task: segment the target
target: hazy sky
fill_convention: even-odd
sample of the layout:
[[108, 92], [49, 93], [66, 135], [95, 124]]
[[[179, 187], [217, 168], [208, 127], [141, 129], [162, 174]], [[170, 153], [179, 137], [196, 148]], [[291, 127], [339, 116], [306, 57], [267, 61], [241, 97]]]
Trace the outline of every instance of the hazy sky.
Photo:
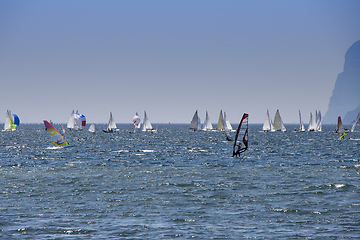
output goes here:
[[134, 113], [138, 112], [142, 120], [145, 109], [151, 123], [189, 123], [197, 108], [203, 121], [207, 109], [212, 123], [217, 123], [220, 109], [227, 112], [228, 119], [233, 123], [237, 123], [244, 112], [250, 113], [250, 123], [263, 123], [268, 108], [272, 117], [278, 108], [285, 123], [298, 123], [298, 108], [302, 111], [303, 121], [308, 122], [310, 111], [320, 110], [325, 115], [337, 76], [343, 69], [345, 51], [356, 41], [360, 39], [360, 0], [250, 1], [108, 1], [38, 1], [0, 1], [0, 121], [4, 123], [6, 108], [19, 115], [22, 122], [41, 122], [46, 119], [56, 122], [67, 122], [72, 110], [78, 110], [86, 116], [88, 122], [107, 122], [111, 110], [117, 123], [131, 123]]

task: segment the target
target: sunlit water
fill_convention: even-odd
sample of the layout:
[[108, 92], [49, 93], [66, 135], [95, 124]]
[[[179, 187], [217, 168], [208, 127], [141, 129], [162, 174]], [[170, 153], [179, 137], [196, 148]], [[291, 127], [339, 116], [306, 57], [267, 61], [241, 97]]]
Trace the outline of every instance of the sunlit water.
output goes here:
[[[224, 132], [191, 132], [188, 125], [160, 124], [156, 134], [140, 131], [130, 134], [131, 125], [118, 125], [120, 132], [110, 134], [100, 131], [106, 125], [98, 125], [95, 135], [85, 130], [77, 132], [66, 131], [64, 135], [71, 147], [59, 149], [52, 146], [42, 124], [20, 125], [18, 132], [0, 132], [0, 239], [117, 239], [123, 237], [134, 239], [173, 238], [221, 239], [226, 238], [238, 239], [247, 238], [301, 239], [308, 238], [332, 239], [339, 238], [360, 238], [360, 131], [346, 134], [345, 140], [338, 140], [333, 126], [323, 126], [323, 132], [285, 133], [262, 133], [260, 125], [250, 125], [249, 141], [251, 147], [239, 158], [232, 158], [232, 143], [226, 141]], [[62, 125], [55, 125], [61, 133]], [[289, 130], [297, 126], [287, 126]]]

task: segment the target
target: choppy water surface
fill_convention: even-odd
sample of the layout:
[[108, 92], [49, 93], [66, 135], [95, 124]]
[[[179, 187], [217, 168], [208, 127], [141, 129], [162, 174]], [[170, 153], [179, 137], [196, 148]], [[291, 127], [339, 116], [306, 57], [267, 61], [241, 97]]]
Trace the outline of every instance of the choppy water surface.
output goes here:
[[[261, 125], [250, 125], [250, 148], [240, 159], [231, 157], [232, 143], [226, 141], [223, 132], [191, 132], [188, 125], [158, 125], [158, 132], [154, 134], [139, 131], [134, 134], [129, 133], [130, 125], [120, 125], [120, 131], [112, 134], [99, 132], [106, 125], [97, 125], [96, 135], [85, 131], [78, 132], [66, 131], [64, 136], [72, 147], [61, 149], [53, 148], [43, 125], [21, 125], [17, 132], [0, 132], [0, 239], [117, 239], [123, 237], [135, 239], [161, 238], [165, 239], [180, 238], [214, 239], [271, 238], [277, 239], [318, 238], [358, 238], [360, 234], [360, 130], [346, 135], [344, 140], [339, 141], [333, 130], [336, 126], [323, 126], [323, 132], [287, 133], [260, 133]], [[61, 131], [61, 125], [54, 125]]]

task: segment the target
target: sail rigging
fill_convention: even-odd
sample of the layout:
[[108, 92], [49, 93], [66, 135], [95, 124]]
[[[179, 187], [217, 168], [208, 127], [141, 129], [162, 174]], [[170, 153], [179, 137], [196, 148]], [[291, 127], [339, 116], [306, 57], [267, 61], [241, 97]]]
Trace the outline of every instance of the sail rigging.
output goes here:
[[296, 129], [293, 131], [298, 132], [305, 132], [306, 131], [303, 123], [300, 110], [298, 110], [299, 112], [299, 122], [300, 126], [299, 124], [299, 129]]
[[49, 132], [50, 136], [50, 140], [55, 146], [59, 146], [63, 147], [68, 146], [68, 144], [61, 134], [59, 132], [52, 124], [45, 120], [42, 122], [44, 122], [46, 130]]
[[[233, 156], [240, 156], [240, 152], [241, 153], [245, 152], [248, 148], [248, 119], [249, 115], [246, 113], [244, 113], [237, 129], [236, 136], [235, 134], [235, 139], [233, 149]], [[238, 140], [239, 136], [243, 138]]]

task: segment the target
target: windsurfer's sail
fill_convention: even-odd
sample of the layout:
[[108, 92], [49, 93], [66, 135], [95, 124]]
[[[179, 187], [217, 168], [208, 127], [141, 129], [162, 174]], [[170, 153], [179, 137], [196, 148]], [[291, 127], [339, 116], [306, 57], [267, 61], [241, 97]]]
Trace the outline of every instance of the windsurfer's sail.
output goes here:
[[201, 121], [198, 115], [198, 110], [195, 111], [197, 112], [195, 112], [190, 125], [190, 129], [194, 129], [192, 130], [197, 131], [201, 130]]
[[219, 117], [216, 129], [220, 131], [223, 131], [224, 129], [224, 122], [225, 124], [222, 111], [221, 109], [220, 112]]
[[359, 112], [354, 122], [353, 123], [352, 128], [351, 126], [350, 132], [354, 132], [356, 126], [359, 122], [360, 120], [360, 112]]
[[95, 133], [95, 125], [93, 124], [91, 124], [88, 130], [89, 132], [94, 133]]
[[[240, 156], [240, 153], [245, 152], [248, 148], [248, 119], [249, 115], [246, 113], [244, 113], [237, 129], [236, 136], [235, 134], [235, 139], [233, 149], [233, 156]], [[238, 139], [241, 138], [242, 136], [242, 139]]]
[[63, 147], [68, 146], [68, 144], [61, 134], [58, 131], [53, 125], [48, 122], [49, 121], [44, 120], [43, 122], [44, 122], [46, 129], [49, 132], [50, 136], [50, 140], [55, 146], [59, 146]]
[[18, 125], [15, 125], [13, 120], [12, 118], [11, 111], [9, 110], [7, 110], [6, 115], [4, 127], [3, 131], [15, 131], [17, 126]]
[[337, 130], [339, 139], [342, 139], [345, 135], [345, 130], [342, 124], [341, 118], [339, 115], [338, 119], [338, 123]]
[[140, 128], [141, 125], [140, 118], [137, 112], [136, 113], [133, 119], [133, 124], [135, 129]]
[[274, 121], [273, 126], [274, 124], [275, 131], [286, 132], [286, 129], [284, 124], [280, 116], [279, 111], [280, 110], [277, 110], [274, 118]]

